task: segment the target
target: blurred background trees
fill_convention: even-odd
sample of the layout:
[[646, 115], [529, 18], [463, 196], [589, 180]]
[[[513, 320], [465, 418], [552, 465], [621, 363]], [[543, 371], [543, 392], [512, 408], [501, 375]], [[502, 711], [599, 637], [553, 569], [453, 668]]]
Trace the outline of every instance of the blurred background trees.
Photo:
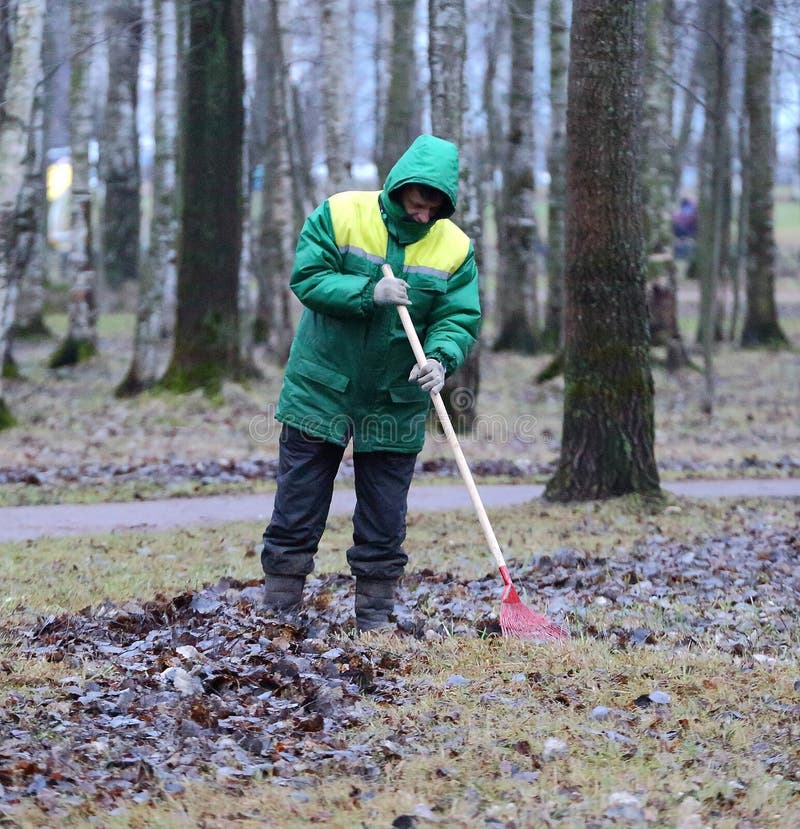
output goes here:
[[[325, 196], [342, 188], [378, 189], [386, 172], [416, 134], [430, 131], [456, 141], [461, 149], [462, 179], [457, 220], [474, 239], [481, 271], [485, 318], [482, 344], [503, 351], [552, 354], [555, 371], [574, 357], [575, 314], [613, 335], [630, 322], [643, 335], [639, 347], [674, 370], [688, 365], [696, 348], [707, 373], [705, 411], [714, 410], [714, 350], [721, 337], [751, 348], [786, 344], [775, 299], [775, 278], [788, 266], [775, 255], [775, 206], [800, 194], [800, 8], [791, 0], [572, 0], [102, 0], [9, 0], [0, 6], [3, 197], [0, 344], [7, 376], [13, 372], [13, 337], [42, 332], [45, 308], [68, 314], [67, 336], [53, 348], [51, 366], [75, 365], [97, 353], [97, 313], [120, 308], [136, 315], [130, 369], [116, 391], [133, 395], [160, 382], [173, 388], [216, 387], [251, 371], [281, 372], [298, 307], [287, 287], [294, 241], [305, 215]], [[621, 55], [595, 51], [576, 32], [608, 4], [625, 20], [642, 20], [633, 33], [637, 64], [624, 100], [641, 100], [627, 151], [615, 169], [603, 164], [612, 128], [590, 108], [608, 88]], [[479, 410], [480, 346], [447, 388], [455, 424], [467, 429]], [[702, 308], [696, 343], [683, 342], [678, 324], [678, 283], [696, 289]], [[616, 289], [642, 248], [644, 303], [624, 301]], [[575, 97], [577, 68], [606, 79], [595, 97]], [[677, 234], [675, 213], [682, 198], [697, 211], [695, 229]], [[611, 239], [620, 258], [603, 269], [581, 270]], [[567, 274], [574, 280], [599, 280], [593, 301], [564, 288]], [[581, 153], [589, 172], [579, 192], [565, 170]], [[44, 34], [32, 42], [28, 20], [44, 20]], [[29, 64], [23, 83], [14, 70], [24, 50]], [[611, 236], [595, 237], [585, 229], [605, 224]], [[622, 190], [600, 186], [612, 170]]]

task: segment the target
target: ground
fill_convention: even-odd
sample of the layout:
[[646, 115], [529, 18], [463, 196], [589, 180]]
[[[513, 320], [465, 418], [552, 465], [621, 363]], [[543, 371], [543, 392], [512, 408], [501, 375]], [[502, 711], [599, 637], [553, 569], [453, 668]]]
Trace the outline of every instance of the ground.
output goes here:
[[[346, 514], [331, 517], [300, 618], [273, 620], [260, 611], [258, 539], [263, 526], [253, 520], [157, 531], [144, 527], [0, 544], [4, 569], [0, 638], [0, 825], [138, 827], [356, 827], [675, 827], [679, 829], [795, 829], [800, 813], [800, 581], [800, 501], [797, 497], [700, 499], [673, 493], [657, 512], [633, 499], [557, 506], [535, 499], [491, 510], [492, 521], [524, 603], [570, 630], [566, 642], [539, 643], [500, 636], [501, 583], [471, 510], [411, 513], [407, 546], [411, 559], [393, 633], [358, 638], [352, 628], [352, 583], [342, 561], [352, 531]], [[269, 408], [278, 392], [279, 371], [263, 359], [267, 379], [226, 387], [222, 401], [149, 395], [135, 401], [115, 401], [109, 393], [126, 369], [130, 318], [105, 317], [100, 357], [87, 366], [50, 373], [42, 365], [49, 343], [20, 346], [18, 356], [25, 380], [9, 382], [8, 400], [21, 425], [4, 435], [0, 455], [3, 505], [255, 491], [271, 488], [276, 432]], [[726, 343], [718, 351], [718, 406], [711, 417], [701, 413], [702, 375], [689, 369], [673, 377], [656, 366], [657, 455], [663, 478], [798, 478], [800, 364], [795, 351], [745, 353]], [[481, 483], [542, 484], [558, 456], [560, 381], [537, 386], [531, 380], [547, 358], [498, 355], [484, 351], [480, 425], [463, 442]], [[446, 445], [432, 435], [421, 460], [420, 481], [428, 485], [455, 475]], [[800, 294], [794, 281], [781, 282], [781, 307], [787, 333], [800, 343]], [[167, 498], [159, 509], [180, 509]]]

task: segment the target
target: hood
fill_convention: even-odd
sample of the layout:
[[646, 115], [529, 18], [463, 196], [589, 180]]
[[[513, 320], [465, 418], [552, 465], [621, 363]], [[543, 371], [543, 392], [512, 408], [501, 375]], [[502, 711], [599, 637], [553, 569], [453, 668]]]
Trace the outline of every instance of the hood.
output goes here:
[[450, 217], [456, 209], [459, 171], [458, 150], [455, 144], [432, 135], [422, 135], [417, 138], [389, 171], [381, 195], [381, 203], [387, 215], [387, 225], [402, 244], [407, 244], [423, 237], [434, 223], [419, 224], [407, 218], [402, 206], [392, 198], [392, 193], [404, 185], [413, 183], [429, 185], [443, 192], [447, 199], [436, 219]]

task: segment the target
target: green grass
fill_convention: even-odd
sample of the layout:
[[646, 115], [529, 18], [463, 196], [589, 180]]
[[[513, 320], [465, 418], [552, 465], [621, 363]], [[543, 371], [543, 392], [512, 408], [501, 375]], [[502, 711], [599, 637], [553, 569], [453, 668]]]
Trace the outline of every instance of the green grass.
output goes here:
[[[759, 659], [719, 651], [711, 637], [698, 632], [695, 648], [623, 648], [579, 634], [563, 645], [541, 646], [503, 639], [440, 637], [424, 642], [376, 635], [370, 647], [402, 658], [405, 704], [380, 703], [367, 727], [342, 734], [349, 744], [387, 745], [382, 774], [376, 779], [307, 772], [288, 785], [265, 779], [248, 784], [188, 783], [185, 794], [137, 806], [124, 804], [114, 815], [95, 814], [91, 803], [51, 803], [46, 811], [27, 798], [12, 812], [12, 826], [52, 827], [56, 807], [59, 827], [307, 827], [389, 827], [398, 815], [418, 815], [418, 826], [470, 827], [492, 825], [575, 827], [627, 825], [688, 827], [794, 829], [800, 793], [800, 758], [796, 718], [798, 657]], [[257, 551], [261, 527], [248, 522], [165, 533], [133, 533], [1, 545], [4, 602], [0, 615], [4, 693], [33, 694], [77, 671], [87, 678], [110, 669], [108, 665], [51, 663], [20, 658], [12, 631], [42, 615], [113, 601], [175, 595], [225, 576], [256, 578], [260, 571]], [[662, 513], [643, 513], [624, 501], [567, 506], [538, 503], [493, 512], [492, 520], [510, 562], [569, 546], [602, 558], [655, 533], [671, 538], [701, 538], [733, 530], [743, 512], [771, 527], [797, 527], [797, 501], [700, 502], [674, 500]], [[429, 568], [464, 578], [481, 577], [494, 568], [475, 518], [469, 513], [412, 515], [407, 545], [413, 569]], [[317, 561], [319, 573], [346, 572], [343, 550], [350, 544], [350, 520], [330, 520]], [[613, 821], [606, 815], [621, 791], [636, 799], [642, 822]], [[645, 604], [625, 610], [631, 626], [641, 619], [659, 631], [657, 610]], [[639, 708], [633, 701], [656, 689], [670, 694], [670, 704]], [[603, 625], [603, 607], [587, 608], [586, 624]], [[592, 715], [598, 705], [610, 709], [606, 720]], [[554, 738], [564, 746], [553, 754], [546, 742]]]
[[785, 255], [797, 255], [800, 250], [800, 201], [780, 199], [776, 201], [774, 218], [776, 243]]

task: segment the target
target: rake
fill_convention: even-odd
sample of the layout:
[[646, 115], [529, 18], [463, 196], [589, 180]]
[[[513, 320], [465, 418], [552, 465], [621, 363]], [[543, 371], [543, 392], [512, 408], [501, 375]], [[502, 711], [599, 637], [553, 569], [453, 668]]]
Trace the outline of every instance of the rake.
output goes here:
[[[502, 594], [499, 621], [504, 636], [530, 640], [563, 640], [569, 635], [564, 628], [530, 609], [521, 601], [511, 578], [507, 565], [449, 416], [439, 392], [431, 392], [431, 398], [446, 437], [453, 453], [460, 473], [468, 491], [491, 552], [498, 566], [504, 586]], [[406, 306], [398, 305], [397, 310], [417, 363], [420, 368], [428, 361]], [[384, 275], [393, 276], [392, 268], [385, 263], [382, 267]]]

